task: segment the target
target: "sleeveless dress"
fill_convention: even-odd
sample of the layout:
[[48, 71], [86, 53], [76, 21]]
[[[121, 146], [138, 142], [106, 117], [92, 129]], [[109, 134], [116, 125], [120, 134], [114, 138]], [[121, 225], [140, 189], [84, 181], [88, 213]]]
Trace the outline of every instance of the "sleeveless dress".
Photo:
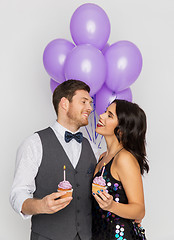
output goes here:
[[[141, 227], [138, 227], [138, 226], [133, 220], [122, 218], [111, 212], [107, 211], [101, 209], [98, 204], [94, 197], [92, 199], [92, 239], [95, 240], [146, 240], [145, 234], [145, 230]], [[114, 156], [109, 163], [105, 165], [105, 170], [103, 176], [106, 182], [108, 193], [113, 196], [113, 200], [117, 202], [127, 204], [128, 200], [122, 184], [121, 182], [112, 177], [110, 170], [113, 160], [115, 156]], [[93, 178], [101, 175], [101, 170], [93, 177]], [[103, 159], [101, 158], [100, 162]]]

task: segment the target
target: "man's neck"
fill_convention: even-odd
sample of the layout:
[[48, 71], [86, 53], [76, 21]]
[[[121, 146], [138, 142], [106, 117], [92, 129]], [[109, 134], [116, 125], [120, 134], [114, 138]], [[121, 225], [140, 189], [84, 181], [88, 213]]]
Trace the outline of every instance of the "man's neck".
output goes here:
[[57, 122], [62, 126], [68, 130], [72, 132], [75, 132], [79, 130], [79, 128], [73, 124], [65, 121], [61, 121], [60, 119], [57, 119]]

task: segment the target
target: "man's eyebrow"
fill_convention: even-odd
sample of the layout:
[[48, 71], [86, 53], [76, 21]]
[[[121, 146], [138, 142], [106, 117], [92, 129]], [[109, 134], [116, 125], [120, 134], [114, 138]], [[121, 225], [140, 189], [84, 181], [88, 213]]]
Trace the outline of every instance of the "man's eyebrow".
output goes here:
[[[89, 99], [85, 97], [82, 97], [82, 99], [89, 101]], [[90, 100], [90, 104], [91, 103], [94, 101]]]

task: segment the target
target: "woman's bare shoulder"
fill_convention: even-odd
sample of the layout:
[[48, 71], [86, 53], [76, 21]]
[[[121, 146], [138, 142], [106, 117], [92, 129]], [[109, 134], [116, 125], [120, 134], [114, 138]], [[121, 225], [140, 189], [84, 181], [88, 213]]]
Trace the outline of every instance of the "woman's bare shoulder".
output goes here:
[[115, 164], [118, 166], [116, 167], [126, 168], [126, 169], [130, 167], [138, 167], [139, 169], [139, 165], [137, 160], [133, 155], [133, 154], [128, 151], [124, 149], [119, 153], [118, 158], [116, 155]]

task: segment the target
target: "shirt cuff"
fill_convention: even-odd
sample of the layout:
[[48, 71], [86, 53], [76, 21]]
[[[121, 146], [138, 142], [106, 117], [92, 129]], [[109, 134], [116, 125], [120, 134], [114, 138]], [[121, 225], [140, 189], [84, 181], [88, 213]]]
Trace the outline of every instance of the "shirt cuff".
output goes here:
[[26, 199], [33, 198], [33, 196], [29, 195], [25, 194], [27, 195], [19, 196], [18, 199], [16, 199], [14, 206], [14, 210], [18, 213], [19, 213], [20, 216], [24, 219], [28, 219], [32, 217], [32, 215], [27, 215], [22, 213], [22, 206], [23, 204]]

